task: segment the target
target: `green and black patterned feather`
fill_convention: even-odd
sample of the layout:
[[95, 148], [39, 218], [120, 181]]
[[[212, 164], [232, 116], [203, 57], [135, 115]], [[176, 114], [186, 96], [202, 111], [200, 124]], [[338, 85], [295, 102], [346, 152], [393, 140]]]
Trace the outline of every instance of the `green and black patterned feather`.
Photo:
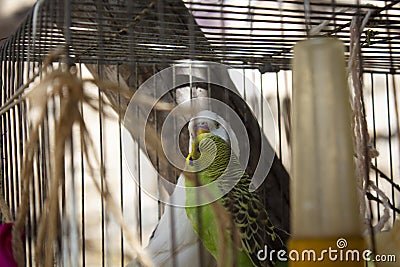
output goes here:
[[[188, 168], [194, 169], [198, 168], [203, 169], [196, 174], [200, 184], [208, 184], [214, 181], [218, 181], [218, 188], [222, 191], [228, 191], [218, 200], [229, 213], [238, 231], [241, 243], [237, 249], [238, 253], [238, 266], [251, 266], [246, 263], [247, 262], [255, 266], [265, 266], [268, 264], [274, 266], [276, 262], [277, 251], [286, 249], [285, 245], [277, 232], [275, 227], [272, 223], [259, 197], [257, 192], [250, 191], [251, 177], [244, 172], [236, 156], [231, 151], [230, 147], [223, 139], [216, 135], [209, 133], [205, 133], [198, 136], [192, 144], [192, 150], [187, 159]], [[216, 259], [218, 256], [218, 235], [213, 211], [209, 204], [204, 206], [186, 208], [188, 216], [195, 230], [202, 240], [205, 246]], [[268, 252], [274, 250], [273, 257], [265, 260], [261, 260], [257, 257], [257, 253], [261, 250], [265, 250], [266, 245]], [[194, 203], [196, 197], [187, 192], [187, 204]], [[186, 186], [194, 186], [194, 181], [186, 178]], [[199, 221], [201, 224], [201, 231], [199, 231]], [[230, 246], [235, 243], [231, 241]], [[226, 189], [232, 187], [229, 191]]]

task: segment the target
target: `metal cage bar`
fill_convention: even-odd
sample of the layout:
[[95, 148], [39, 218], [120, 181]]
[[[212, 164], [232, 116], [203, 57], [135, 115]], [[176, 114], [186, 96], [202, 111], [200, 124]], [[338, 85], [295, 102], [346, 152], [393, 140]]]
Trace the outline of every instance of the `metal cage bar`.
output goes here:
[[[165, 67], [183, 59], [206, 60], [228, 64], [246, 75], [251, 75], [270, 105], [278, 128], [277, 154], [286, 169], [290, 170], [290, 112], [287, 108], [291, 98], [290, 63], [293, 44], [306, 37], [303, 2], [299, 1], [263, 1], [233, 4], [192, 1], [120, 1], [111, 5], [106, 1], [59, 1], [44, 1], [38, 8], [36, 23], [33, 10], [12, 36], [0, 42], [0, 63], [1, 105], [0, 116], [1, 190], [15, 220], [21, 199], [22, 185], [21, 181], [23, 157], [32, 129], [33, 116], [27, 103], [18, 92], [26, 84], [25, 93], [43, 78], [33, 79], [49, 53], [60, 46], [65, 48], [69, 65], [77, 67], [78, 77], [90, 76], [90, 65], [94, 66], [94, 74], [100, 79], [107, 79], [104, 68], [116, 69], [117, 84], [126, 82], [134, 91], [150, 76], [155, 74]], [[400, 156], [395, 147], [400, 142], [397, 138], [393, 94], [399, 79], [399, 37], [397, 33], [400, 10], [399, 1], [375, 1], [358, 5], [334, 2], [333, 6], [329, 3], [312, 1], [308, 27], [312, 28], [328, 20], [320, 35], [340, 37], [349, 46], [351, 20], [358, 10], [363, 17], [371, 10], [371, 16], [366, 28], [376, 35], [368, 37], [366, 31], [362, 35], [362, 46], [366, 111], [373, 145], [381, 154], [371, 162], [376, 167], [370, 175], [375, 184], [388, 194], [392, 210], [390, 214], [393, 221], [399, 213], [400, 200]], [[123, 266], [131, 260], [125, 252], [130, 248], [121, 227], [114, 227], [114, 221], [107, 216], [105, 201], [92, 193], [87, 181], [87, 163], [84, 156], [81, 140], [74, 134], [69, 148], [70, 158], [65, 159], [67, 182], [61, 189], [60, 214], [66, 221], [56, 222], [65, 237], [72, 239], [73, 223], [70, 217], [70, 205], [76, 206], [80, 214], [74, 219], [79, 227], [75, 230], [79, 238], [79, 257], [69, 260], [62, 254], [73, 252], [70, 242], [60, 241], [62, 251], [57, 251], [57, 264], [63, 266], [78, 262], [82, 266]], [[96, 88], [100, 109], [91, 121], [98, 137], [95, 141], [99, 149], [101, 190], [105, 191], [104, 177], [114, 176], [111, 185], [125, 218], [136, 231], [142, 243], [146, 244], [152, 230], [163, 214], [164, 206], [160, 201], [148, 205], [149, 200], [140, 187], [152, 173], [146, 173], [148, 161], [139, 143], [134, 143], [135, 167], [133, 175], [138, 178], [135, 184], [125, 166], [123, 135], [123, 112], [113, 112], [116, 125], [114, 133], [118, 141], [115, 145], [115, 154], [107, 148], [108, 131], [112, 126], [103, 112], [102, 99], [111, 102], [113, 98]], [[26, 266], [35, 266], [35, 242], [51, 179], [51, 145], [54, 133], [50, 131], [55, 116], [61, 110], [54, 98], [44, 119], [44, 128], [40, 132], [31, 184], [30, 208], [26, 228]], [[249, 106], [258, 106], [257, 119], [263, 131], [267, 128], [264, 116], [267, 109], [260, 98], [253, 102], [246, 89], [241, 96]], [[378, 194], [371, 194], [370, 199], [375, 201], [373, 212], [375, 220], [380, 220], [384, 212], [383, 202]], [[118, 173], [109, 173], [106, 162], [116, 157]], [[165, 118], [156, 112], [153, 117], [156, 131], [160, 132], [159, 126]], [[90, 222], [91, 211], [100, 217], [99, 225], [93, 228]], [[88, 107], [81, 103], [80, 109], [87, 122]], [[173, 228], [169, 237], [173, 248], [177, 242]], [[117, 106], [124, 106], [124, 100], [119, 93], [116, 97]], [[218, 89], [207, 84], [208, 94], [212, 95]], [[20, 100], [16, 105], [8, 105], [13, 96]], [[224, 91], [223, 100], [229, 102], [229, 95]], [[100, 208], [91, 206], [91, 202], [100, 202]], [[210, 81], [211, 74], [209, 69], [206, 81]], [[190, 96], [195, 85], [190, 83]], [[159, 167], [157, 156], [154, 166]], [[174, 171], [174, 178], [180, 175]], [[390, 221], [384, 228], [390, 228]]]

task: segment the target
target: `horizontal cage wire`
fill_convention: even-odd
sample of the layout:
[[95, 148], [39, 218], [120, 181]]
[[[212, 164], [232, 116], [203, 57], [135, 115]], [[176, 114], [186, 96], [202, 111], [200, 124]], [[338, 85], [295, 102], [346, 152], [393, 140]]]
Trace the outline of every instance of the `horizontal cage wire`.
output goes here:
[[[37, 27], [46, 28], [46, 32], [32, 31], [34, 17], [33, 10], [14, 35], [22, 46], [31, 47], [34, 38], [37, 49], [29, 52], [33, 60], [40, 60], [56, 47], [69, 45], [71, 54], [74, 60], [86, 63], [131, 61], [146, 64], [175, 62], [180, 59], [193, 59], [217, 61], [240, 67], [279, 70], [289, 70], [292, 56], [291, 48], [298, 41], [307, 37], [305, 29], [308, 24], [311, 31], [324, 36], [338, 36], [349, 48], [351, 19], [357, 14], [362, 18], [368, 14], [369, 19], [360, 39], [363, 49], [363, 71], [386, 72], [398, 72], [398, 31], [399, 24], [398, 1], [360, 1], [359, 6], [349, 1], [335, 1], [333, 7], [330, 1], [310, 1], [310, 15], [305, 25], [304, 3], [300, 1], [265, 1], [254, 2], [227, 1], [222, 4], [217, 1], [166, 1], [161, 8], [153, 1], [136, 1], [130, 4], [120, 1], [110, 3], [91, 1], [72, 1], [67, 5], [62, 1], [45, 2], [38, 7], [41, 16], [37, 22]], [[69, 25], [68, 35], [64, 35], [63, 28], [68, 21]], [[9, 38], [3, 45], [12, 44], [15, 39]], [[35, 39], [30, 33], [36, 33]], [[127, 58], [127, 54], [133, 55]], [[71, 10], [65, 11], [67, 7]]]
[[[275, 225], [290, 233], [287, 198], [291, 167], [291, 119], [293, 46], [299, 41], [315, 36], [337, 37], [344, 42], [346, 59], [351, 59], [354, 35], [362, 56], [357, 63], [363, 78], [363, 107], [368, 128], [371, 165], [369, 177], [379, 190], [368, 190], [366, 196], [371, 208], [371, 226], [379, 226], [375, 232], [390, 230], [400, 213], [400, 155], [397, 87], [400, 81], [400, 48], [399, 41], [400, 1], [298, 1], [294, 0], [222, 1], [185, 1], [175, 0], [155, 1], [39, 0], [28, 12], [26, 17], [13, 34], [0, 40], [0, 59], [1, 105], [0, 109], [1, 193], [5, 203], [0, 203], [3, 222], [22, 222], [19, 233], [23, 238], [23, 250], [14, 249], [25, 266], [125, 266], [141, 254], [141, 247], [146, 247], [163, 215], [167, 214], [173, 223], [177, 218], [161, 199], [172, 194], [174, 188], [163, 186], [163, 178], [176, 185], [181, 170], [165, 162], [165, 156], [157, 146], [169, 113], [187, 100], [208, 97], [226, 103], [244, 123], [251, 141], [249, 164], [243, 167], [250, 175], [255, 172], [262, 139], [272, 143], [270, 134], [271, 122], [276, 129], [275, 154], [270, 173], [258, 192]], [[124, 125], [125, 114], [130, 112], [128, 103], [133, 94], [142, 88], [152, 99], [141, 99], [144, 108], [152, 100], [153, 107], [146, 118], [146, 135], [141, 140], [135, 130], [142, 124], [138, 123], [132, 129]], [[155, 101], [157, 81], [150, 79], [169, 67], [189, 60], [200, 62], [203, 80], [199, 81], [191, 67], [182, 74], [177, 66], [172, 71], [177, 78], [171, 82], [173, 88]], [[212, 66], [202, 67], [205, 61], [221, 63], [229, 66], [225, 74], [237, 95], [211, 82], [219, 75]], [[190, 152], [188, 148], [190, 137], [187, 123], [180, 130], [176, 116], [171, 132], [179, 132], [177, 145], [185, 157]], [[172, 250], [179, 245], [179, 229], [172, 227], [168, 234], [169, 245]], [[143, 117], [144, 110], [132, 112], [133, 122]], [[179, 266], [178, 258], [172, 257], [170, 266]], [[205, 257], [193, 259], [206, 267]], [[355, 30], [354, 23], [364, 27]], [[261, 127], [261, 135], [254, 130]]]

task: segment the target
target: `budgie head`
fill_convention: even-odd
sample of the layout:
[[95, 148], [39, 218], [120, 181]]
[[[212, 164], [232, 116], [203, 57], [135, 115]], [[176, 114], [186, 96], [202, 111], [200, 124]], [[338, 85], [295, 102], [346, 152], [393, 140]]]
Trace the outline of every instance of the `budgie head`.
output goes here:
[[229, 163], [231, 156], [237, 161], [236, 156], [232, 155], [231, 154], [231, 150], [229, 144], [225, 140], [218, 136], [214, 134], [210, 133], [202, 133], [195, 138], [192, 144], [192, 149], [190, 153], [187, 158], [187, 164], [190, 170], [196, 173], [202, 173], [204, 177], [208, 177], [208, 181], [203, 181], [207, 183], [212, 181], [218, 178], [223, 174]]
[[235, 134], [228, 123], [219, 115], [211, 111], [207, 110], [203, 110], [196, 115], [196, 117], [191, 119], [188, 126], [191, 142], [193, 143], [196, 137], [204, 133], [211, 133], [220, 137], [226, 142], [230, 144], [235, 154], [238, 156], [240, 155], [238, 141]]
[[191, 119], [189, 123], [188, 127], [192, 141], [199, 135], [203, 133], [212, 133], [219, 136], [223, 139], [228, 142], [229, 141], [229, 137], [227, 132], [224, 128], [218, 121], [219, 120], [225, 122], [220, 116], [213, 112], [206, 110], [202, 110], [204, 111], [199, 112], [196, 117]]

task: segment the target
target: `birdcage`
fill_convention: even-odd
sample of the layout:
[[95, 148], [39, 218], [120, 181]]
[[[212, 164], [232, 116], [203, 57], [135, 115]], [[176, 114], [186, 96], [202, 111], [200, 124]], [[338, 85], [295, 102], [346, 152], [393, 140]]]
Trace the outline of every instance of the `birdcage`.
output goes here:
[[[366, 224], [376, 232], [389, 230], [400, 213], [399, 117], [397, 87], [399, 80], [399, 30], [400, 1], [327, 1], [264, 0], [260, 1], [186, 1], [174, 0], [156, 1], [38, 0], [15, 32], [0, 42], [1, 86], [1, 166], [2, 222], [14, 221], [12, 250], [20, 266], [125, 266], [134, 259], [147, 244], [166, 207], [165, 201], [175, 189], [160, 182], [163, 178], [172, 184], [176, 183], [181, 171], [168, 162], [165, 150], [174, 150], [159, 143], [169, 113], [187, 100], [203, 97], [218, 100], [231, 110], [243, 125], [249, 141], [249, 156], [245, 171], [255, 175], [258, 163], [270, 165], [270, 170], [257, 190], [276, 225], [286, 232], [290, 232], [289, 188], [291, 163], [291, 114], [293, 46], [299, 41], [317, 36], [336, 37], [345, 43], [345, 54], [360, 87], [361, 120], [366, 128], [370, 164], [367, 168], [371, 185], [366, 188], [364, 199], [367, 207], [365, 212]], [[187, 110], [183, 110], [174, 117], [174, 126], [163, 134], [178, 136], [174, 144], [187, 156], [189, 137], [186, 122], [177, 126]], [[142, 108], [150, 106], [146, 115], [142, 109], [130, 111], [133, 118], [145, 117], [144, 123], [133, 119], [130, 127], [125, 124], [131, 96], [142, 91], [144, 97], [136, 99]], [[159, 96], [156, 89], [166, 80], [159, 79], [165, 71], [174, 75], [165, 93]], [[177, 229], [172, 228], [167, 234], [172, 249], [179, 243]], [[262, 142], [269, 144], [266, 149], [275, 151], [275, 156], [267, 160], [262, 158]], [[232, 89], [213, 83], [214, 79], [223, 80]], [[172, 266], [187, 266], [172, 257]], [[15, 235], [22, 235], [21, 244], [15, 241]], [[146, 129], [146, 133], [140, 136], [139, 129]], [[199, 258], [192, 261], [201, 263], [205, 259]]]

